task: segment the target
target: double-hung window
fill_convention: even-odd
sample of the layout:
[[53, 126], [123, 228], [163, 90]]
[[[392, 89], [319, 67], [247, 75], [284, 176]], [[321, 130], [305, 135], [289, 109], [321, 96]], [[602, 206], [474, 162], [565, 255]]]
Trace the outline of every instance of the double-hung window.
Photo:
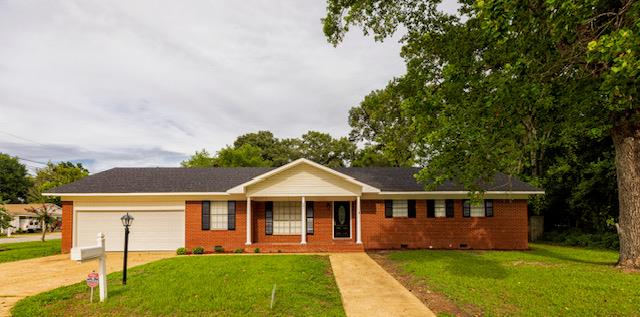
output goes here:
[[416, 200], [385, 200], [385, 218], [416, 218]]
[[235, 230], [236, 205], [236, 201], [202, 201], [202, 230]]
[[301, 233], [301, 202], [297, 201], [275, 201], [273, 204], [273, 235], [292, 235]]
[[444, 200], [427, 200], [427, 218], [444, 218], [442, 217], [453, 218], [454, 216], [454, 201], [451, 199]]
[[478, 201], [464, 200], [463, 207], [463, 217], [493, 217], [493, 200], [482, 200]]
[[210, 206], [211, 230], [227, 230], [228, 226], [228, 206], [227, 201], [211, 201]]

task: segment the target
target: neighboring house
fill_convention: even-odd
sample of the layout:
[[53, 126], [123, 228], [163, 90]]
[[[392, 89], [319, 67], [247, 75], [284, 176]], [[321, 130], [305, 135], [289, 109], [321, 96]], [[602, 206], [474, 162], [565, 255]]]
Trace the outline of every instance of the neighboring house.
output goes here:
[[[43, 207], [43, 203], [35, 203], [31, 204], [6, 204], [2, 206], [7, 210], [9, 215], [13, 217], [12, 221], [10, 222], [11, 228], [10, 227], [11, 232], [23, 231], [24, 232], [32, 232], [41, 230], [41, 226], [34, 213], [28, 211], [32, 208], [39, 209]], [[60, 221], [62, 217], [62, 208], [54, 204], [47, 203], [46, 205], [53, 210], [53, 215]]]
[[468, 193], [460, 186], [447, 182], [428, 192], [413, 178], [419, 168], [330, 168], [305, 159], [300, 159], [278, 168], [116, 168], [92, 175], [76, 182], [53, 189], [44, 195], [62, 197], [63, 221], [62, 247], [67, 253], [72, 246], [94, 245], [99, 232], [105, 233], [107, 251], [123, 250], [124, 230], [119, 218], [128, 211], [135, 219], [131, 227], [129, 250], [172, 250], [183, 246], [190, 249], [200, 245], [208, 251], [219, 245], [227, 250], [260, 248], [263, 252], [290, 251], [351, 251], [369, 249], [414, 248], [477, 249], [528, 249], [527, 199], [532, 195], [543, 194], [541, 190], [504, 174], [497, 174], [492, 182], [479, 185], [485, 190], [485, 201], [470, 204]]

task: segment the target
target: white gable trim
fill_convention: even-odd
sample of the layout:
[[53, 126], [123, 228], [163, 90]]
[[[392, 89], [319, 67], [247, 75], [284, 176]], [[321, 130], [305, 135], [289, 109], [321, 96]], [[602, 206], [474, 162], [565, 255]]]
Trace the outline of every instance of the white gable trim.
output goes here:
[[241, 194], [246, 193], [246, 187], [263, 181], [268, 178], [281, 172], [302, 164], [310, 165], [311, 166], [344, 179], [345, 181], [362, 187], [362, 193], [379, 193], [381, 190], [375, 187], [358, 181], [352, 177], [325, 166], [304, 158], [299, 159], [255, 177], [251, 180], [227, 190], [227, 193], [232, 194]]

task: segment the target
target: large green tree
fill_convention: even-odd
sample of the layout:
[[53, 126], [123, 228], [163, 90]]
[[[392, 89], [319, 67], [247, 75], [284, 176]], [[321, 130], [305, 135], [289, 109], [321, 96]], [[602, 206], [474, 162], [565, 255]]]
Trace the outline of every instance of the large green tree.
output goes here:
[[47, 202], [51, 203], [60, 204], [60, 197], [54, 197], [42, 196], [43, 192], [53, 188], [79, 180], [89, 175], [89, 171], [80, 163], [64, 162], [53, 163], [49, 161], [45, 167], [36, 169], [36, 174], [32, 179], [33, 186], [29, 189], [28, 196], [28, 201], [35, 203], [43, 203]]
[[225, 167], [248, 166], [268, 166], [275, 167], [283, 165], [299, 158], [303, 157], [331, 167], [346, 166], [352, 161], [357, 147], [346, 138], [333, 138], [330, 134], [313, 131], [309, 131], [300, 138], [289, 138], [281, 139], [275, 138], [270, 131], [260, 131], [242, 135], [237, 138], [232, 146], [228, 146], [220, 150], [212, 157], [206, 150], [198, 151], [188, 159], [180, 163], [184, 167]]
[[27, 170], [25, 166], [19, 162], [17, 157], [13, 157], [6, 154], [0, 153], [0, 200], [9, 200], [10, 203], [20, 203], [25, 201], [29, 189], [31, 185], [31, 183], [28, 177]]
[[[358, 162], [354, 165], [361, 165], [373, 158], [372, 154], [376, 153], [379, 161], [386, 161], [383, 165], [392, 166], [411, 166], [415, 163], [416, 155], [415, 135], [412, 123], [413, 118], [402, 109], [406, 96], [411, 96], [411, 88], [405, 86], [403, 81], [394, 81], [385, 89], [373, 91], [357, 106], [352, 108], [349, 112], [349, 123], [352, 129], [350, 133], [350, 139], [355, 142], [364, 142], [367, 149], [360, 152], [358, 156]], [[375, 166], [379, 164], [372, 162]]]
[[582, 0], [578, 1], [543, 0], [529, 1], [490, 0], [480, 1], [460, 1], [460, 16], [447, 14], [438, 10], [439, 1], [329, 0], [323, 28], [330, 42], [338, 44], [352, 25], [359, 27], [379, 40], [390, 37], [400, 26], [405, 32], [401, 54], [407, 63], [407, 73], [399, 79], [414, 90], [403, 102], [409, 114], [413, 115], [419, 151], [427, 166], [419, 175], [419, 180], [437, 183], [454, 178], [471, 187], [478, 177], [487, 177], [497, 171], [528, 175], [534, 183], [540, 184], [546, 154], [557, 149], [570, 149], [585, 136], [594, 138], [611, 137], [614, 144], [620, 209], [618, 230], [621, 242], [619, 265], [640, 267], [640, 163], [640, 109], [637, 78], [640, 71], [640, 5], [635, 1]]

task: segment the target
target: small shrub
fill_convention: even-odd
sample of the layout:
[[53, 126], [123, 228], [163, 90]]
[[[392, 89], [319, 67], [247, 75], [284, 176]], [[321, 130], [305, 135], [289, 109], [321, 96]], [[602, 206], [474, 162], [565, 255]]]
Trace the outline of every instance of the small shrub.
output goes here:
[[222, 246], [218, 245], [214, 247], [214, 252], [218, 253], [222, 253], [224, 252], [224, 248]]
[[177, 249], [176, 252], [177, 255], [184, 255], [188, 252], [186, 252], [186, 248], [182, 247], [181, 247]]
[[203, 254], [204, 252], [204, 248], [202, 247], [195, 247], [192, 249], [192, 253], [195, 254]]
[[260, 253], [260, 248], [255, 248], [254, 251], [254, 253]]
[[244, 253], [244, 249], [242, 248], [238, 248], [234, 250], [234, 253]]

